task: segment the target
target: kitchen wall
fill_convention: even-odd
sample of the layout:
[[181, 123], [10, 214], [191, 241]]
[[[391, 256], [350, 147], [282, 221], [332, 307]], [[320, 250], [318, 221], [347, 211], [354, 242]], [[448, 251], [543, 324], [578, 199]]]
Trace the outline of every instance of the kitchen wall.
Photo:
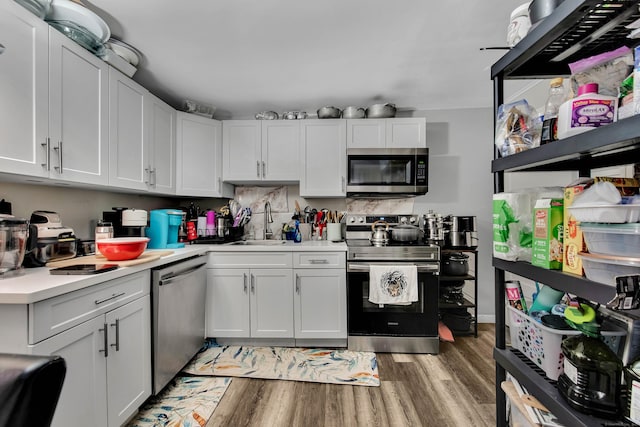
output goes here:
[[4, 182], [0, 182], [0, 198], [12, 203], [12, 213], [17, 217], [29, 219], [34, 210], [47, 210], [56, 212], [60, 215], [63, 226], [73, 228], [77, 237], [84, 239], [93, 239], [96, 220], [102, 218], [102, 211], [109, 211], [114, 207], [126, 207], [149, 210], [153, 209], [180, 206], [177, 200], [173, 199], [142, 195], [135, 195], [112, 192], [58, 187]]

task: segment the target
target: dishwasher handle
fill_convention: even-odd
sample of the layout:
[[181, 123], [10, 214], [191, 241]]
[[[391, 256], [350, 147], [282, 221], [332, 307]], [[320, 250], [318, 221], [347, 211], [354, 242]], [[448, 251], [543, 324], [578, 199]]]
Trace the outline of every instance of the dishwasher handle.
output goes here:
[[177, 273], [172, 272], [160, 278], [159, 282], [159, 286], [167, 285], [187, 277], [206, 265], [206, 263], [202, 263]]

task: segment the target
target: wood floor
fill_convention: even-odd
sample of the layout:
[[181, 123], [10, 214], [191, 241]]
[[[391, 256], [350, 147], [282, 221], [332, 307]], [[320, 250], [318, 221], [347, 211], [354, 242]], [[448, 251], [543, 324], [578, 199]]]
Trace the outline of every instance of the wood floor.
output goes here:
[[479, 324], [479, 337], [457, 337], [454, 343], [440, 343], [440, 353], [435, 355], [390, 354], [377, 353], [381, 387], [369, 387], [258, 379], [234, 378], [206, 427], [223, 426], [395, 426], [495, 426], [495, 367], [492, 355], [494, 343], [494, 326], [490, 324]]

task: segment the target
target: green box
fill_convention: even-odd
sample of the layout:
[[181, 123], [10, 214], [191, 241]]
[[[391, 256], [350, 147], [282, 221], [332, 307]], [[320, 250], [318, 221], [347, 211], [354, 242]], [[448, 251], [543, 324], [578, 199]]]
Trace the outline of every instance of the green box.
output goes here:
[[533, 212], [533, 231], [532, 254], [532, 264], [547, 269], [562, 269], [563, 251], [563, 199], [539, 199], [536, 202]]

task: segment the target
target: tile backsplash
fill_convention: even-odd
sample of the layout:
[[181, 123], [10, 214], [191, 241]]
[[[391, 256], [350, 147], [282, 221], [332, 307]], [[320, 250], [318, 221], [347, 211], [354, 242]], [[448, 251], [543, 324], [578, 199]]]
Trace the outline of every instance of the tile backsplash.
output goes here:
[[305, 199], [299, 195], [299, 186], [290, 186], [268, 187], [244, 186], [236, 186], [234, 198], [244, 207], [249, 207], [252, 211], [252, 218], [250, 223], [245, 226], [245, 234], [253, 235], [255, 239], [262, 239], [264, 231], [264, 208], [267, 201], [271, 204], [273, 222], [270, 227], [277, 239], [282, 225], [291, 222], [296, 200], [300, 206], [302, 212], [306, 206], [319, 210], [328, 209], [332, 211], [371, 214], [377, 213], [392, 214], [402, 214], [413, 213], [414, 205], [414, 198], [386, 199], [347, 199], [329, 198]]

